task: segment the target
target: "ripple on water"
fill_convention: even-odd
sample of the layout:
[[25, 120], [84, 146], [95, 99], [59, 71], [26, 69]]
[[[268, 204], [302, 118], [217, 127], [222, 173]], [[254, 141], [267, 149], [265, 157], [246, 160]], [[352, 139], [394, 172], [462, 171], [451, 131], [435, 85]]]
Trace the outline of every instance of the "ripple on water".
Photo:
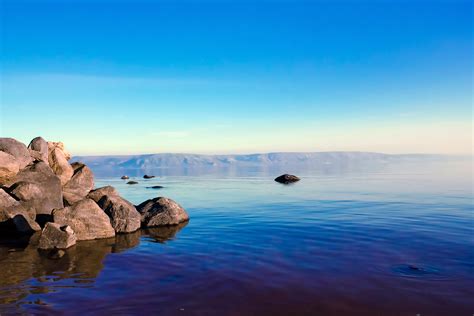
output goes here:
[[391, 273], [401, 277], [410, 278], [416, 278], [420, 279], [441, 281], [442, 280], [453, 280], [453, 278], [447, 275], [439, 268], [427, 265], [417, 264], [399, 264], [391, 267]]

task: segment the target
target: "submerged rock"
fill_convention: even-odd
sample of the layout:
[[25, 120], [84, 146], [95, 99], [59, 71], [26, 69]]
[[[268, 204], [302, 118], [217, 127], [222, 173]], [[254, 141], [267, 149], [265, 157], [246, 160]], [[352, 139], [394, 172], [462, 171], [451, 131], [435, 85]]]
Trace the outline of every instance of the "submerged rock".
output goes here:
[[75, 233], [78, 240], [87, 240], [113, 237], [115, 233], [108, 216], [104, 212], [92, 199], [86, 198], [78, 202], [77, 202], [72, 205], [61, 209], [57, 209], [53, 211], [53, 221], [61, 225], [69, 225]]
[[94, 177], [92, 171], [86, 165], [77, 162], [72, 164], [74, 171], [72, 178], [67, 182], [63, 189], [64, 200], [70, 205], [82, 199], [87, 196], [89, 192], [93, 189], [94, 185]]
[[285, 174], [273, 179], [277, 182], [285, 184], [293, 183], [301, 180], [300, 179], [300, 178], [294, 175], [286, 174]]
[[144, 179], [148, 179], [155, 178], [155, 176], [151, 175], [144, 175], [143, 177]]
[[189, 220], [189, 217], [185, 210], [177, 203], [171, 199], [163, 197], [158, 197], [146, 201], [137, 206], [137, 210], [141, 215], [141, 222], [143, 227], [150, 227], [171, 225], [175, 225]]
[[148, 189], [160, 189], [165, 187], [158, 185], [154, 186], [146, 187]]
[[76, 244], [77, 239], [75, 234], [71, 227], [66, 225], [62, 226], [57, 223], [48, 222], [42, 231], [40, 239], [38, 248], [43, 249], [66, 249]]
[[134, 181], [128, 181], [127, 184], [131, 185], [138, 184], [138, 182]]

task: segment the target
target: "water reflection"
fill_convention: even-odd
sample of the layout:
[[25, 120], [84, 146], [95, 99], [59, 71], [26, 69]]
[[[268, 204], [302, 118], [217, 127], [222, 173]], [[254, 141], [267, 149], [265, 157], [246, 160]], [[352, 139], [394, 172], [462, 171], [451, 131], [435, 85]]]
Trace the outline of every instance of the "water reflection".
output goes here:
[[41, 301], [28, 302], [27, 298], [31, 294], [43, 294], [55, 292], [57, 287], [91, 287], [104, 267], [104, 261], [109, 254], [125, 252], [138, 246], [142, 237], [162, 243], [174, 237], [186, 224], [177, 226], [149, 229], [127, 234], [120, 234], [112, 238], [79, 242], [74, 246], [66, 250], [44, 251], [38, 249], [40, 233], [18, 240], [0, 239], [0, 312], [17, 312], [16, 305], [28, 303], [43, 305]]
[[152, 228], [150, 228], [142, 230], [142, 235], [146, 236], [148, 240], [153, 242], [164, 243], [169, 240], [174, 239], [175, 235], [189, 223], [185, 222], [178, 225], [172, 226]]
[[276, 176], [291, 171], [303, 174], [309, 171], [324, 175], [337, 175], [351, 173], [371, 172], [384, 170], [388, 167], [388, 163], [384, 162], [375, 162], [345, 161], [344, 162], [324, 163], [308, 165], [302, 164], [295, 165], [273, 166], [247, 167], [243, 168], [231, 167], [200, 167], [178, 168], [119, 168], [91, 166], [94, 173], [97, 177], [106, 178], [106, 177], [119, 178], [123, 175], [127, 175], [131, 178], [135, 178], [141, 181], [148, 181], [142, 178], [144, 174], [152, 174], [158, 177], [175, 176], [190, 176], [194, 177], [203, 176], [236, 177], [242, 176], [242, 174], [251, 175], [267, 175]]

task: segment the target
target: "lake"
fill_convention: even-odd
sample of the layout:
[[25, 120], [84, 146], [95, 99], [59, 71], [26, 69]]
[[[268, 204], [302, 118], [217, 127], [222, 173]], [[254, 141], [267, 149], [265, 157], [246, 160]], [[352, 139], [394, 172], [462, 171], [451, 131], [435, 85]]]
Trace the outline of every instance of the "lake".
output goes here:
[[[34, 237], [20, 241], [2, 240], [0, 244], [0, 314], [65, 314], [70, 315], [101, 314], [219, 315], [472, 315], [474, 310], [474, 236], [472, 160], [435, 161], [358, 167], [278, 170], [261, 169], [245, 170], [145, 170], [159, 177], [148, 180], [140, 178], [146, 171], [130, 170], [126, 172], [140, 184], [131, 186], [119, 178], [123, 171], [109, 172], [96, 171], [96, 186], [113, 185], [134, 204], [158, 196], [170, 197], [186, 208], [192, 220], [178, 227], [156, 228], [102, 240], [80, 242], [62, 255], [38, 252], [34, 246]], [[295, 173], [303, 179], [291, 185], [279, 185], [272, 179], [284, 172]], [[163, 189], [155, 190], [145, 187], [162, 184]]]

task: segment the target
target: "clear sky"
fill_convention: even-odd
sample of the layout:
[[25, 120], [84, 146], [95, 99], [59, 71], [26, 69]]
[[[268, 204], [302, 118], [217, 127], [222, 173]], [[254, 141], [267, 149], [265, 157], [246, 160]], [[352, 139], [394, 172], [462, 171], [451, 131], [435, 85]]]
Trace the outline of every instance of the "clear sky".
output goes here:
[[322, 1], [87, 1], [74, 0], [54, 1], [1, 0], [1, 103], [0, 136], [17, 138], [25, 142], [38, 135], [51, 140], [62, 140], [73, 154], [120, 154], [174, 152], [207, 153], [248, 153], [252, 152], [353, 150], [395, 153], [470, 153], [472, 149], [472, 56], [473, 9], [471, 1]]

